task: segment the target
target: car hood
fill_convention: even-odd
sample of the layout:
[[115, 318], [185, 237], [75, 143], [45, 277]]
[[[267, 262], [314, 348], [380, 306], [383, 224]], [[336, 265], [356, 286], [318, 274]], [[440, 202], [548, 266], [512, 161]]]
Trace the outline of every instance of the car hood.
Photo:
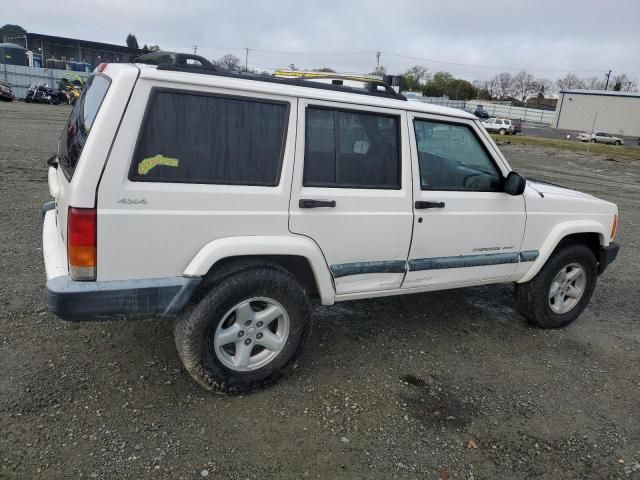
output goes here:
[[532, 188], [537, 192], [545, 194], [559, 195], [568, 197], [592, 199], [597, 198], [592, 195], [555, 185], [536, 180], [527, 179], [527, 185]]

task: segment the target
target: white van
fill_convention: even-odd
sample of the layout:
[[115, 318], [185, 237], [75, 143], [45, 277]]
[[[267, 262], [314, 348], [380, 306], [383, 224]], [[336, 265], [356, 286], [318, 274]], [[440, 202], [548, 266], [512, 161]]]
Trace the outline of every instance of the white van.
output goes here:
[[49, 160], [49, 189], [54, 200], [44, 206], [43, 244], [49, 308], [64, 319], [80, 320], [139, 314], [176, 316], [175, 343], [188, 373], [205, 388], [223, 392], [247, 392], [270, 383], [292, 366], [309, 334], [311, 305], [512, 281], [519, 310], [533, 324], [547, 328], [566, 326], [585, 309], [600, 275], [619, 251], [613, 240], [617, 224], [617, 206], [582, 193], [524, 179], [512, 169], [478, 120], [464, 111], [409, 101], [383, 84], [370, 83], [366, 89], [296, 80], [219, 72], [201, 57], [177, 54], [158, 66], [139, 64], [102, 64], [92, 75], [63, 132], [56, 155]]

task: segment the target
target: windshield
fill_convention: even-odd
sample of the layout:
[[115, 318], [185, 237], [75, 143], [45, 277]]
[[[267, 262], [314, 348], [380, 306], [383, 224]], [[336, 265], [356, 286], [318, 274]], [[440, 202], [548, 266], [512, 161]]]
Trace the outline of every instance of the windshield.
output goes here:
[[74, 107], [60, 139], [59, 148], [60, 163], [67, 178], [71, 180], [82, 151], [87, 139], [94, 121], [110, 85], [110, 81], [107, 77], [100, 75], [96, 75], [89, 78], [86, 87]]

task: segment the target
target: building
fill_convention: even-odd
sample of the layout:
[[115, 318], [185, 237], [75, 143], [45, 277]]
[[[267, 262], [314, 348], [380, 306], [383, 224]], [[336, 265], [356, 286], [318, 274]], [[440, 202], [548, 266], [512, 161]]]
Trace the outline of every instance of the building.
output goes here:
[[60, 68], [54, 61], [66, 61], [89, 64], [91, 69], [104, 62], [131, 62], [135, 57], [144, 53], [142, 49], [132, 49], [124, 45], [117, 45], [36, 33], [27, 33], [26, 35], [6, 39], [6, 41], [19, 45], [40, 56], [44, 61], [44, 66], [51, 68]]
[[593, 131], [601, 131], [615, 135], [640, 136], [640, 93], [635, 93], [616, 91], [579, 90], [561, 90], [556, 108], [556, 112], [552, 127], [570, 130]]

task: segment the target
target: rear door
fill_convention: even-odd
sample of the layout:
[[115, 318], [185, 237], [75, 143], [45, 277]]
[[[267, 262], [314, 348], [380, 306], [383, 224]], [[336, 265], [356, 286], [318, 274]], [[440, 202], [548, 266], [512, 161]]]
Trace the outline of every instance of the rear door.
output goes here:
[[308, 236], [319, 245], [331, 269], [338, 294], [399, 289], [406, 270], [406, 260], [411, 238], [412, 223], [410, 161], [406, 117], [404, 111], [302, 99], [299, 102], [295, 166], [293, 178], [289, 225], [292, 232]]

